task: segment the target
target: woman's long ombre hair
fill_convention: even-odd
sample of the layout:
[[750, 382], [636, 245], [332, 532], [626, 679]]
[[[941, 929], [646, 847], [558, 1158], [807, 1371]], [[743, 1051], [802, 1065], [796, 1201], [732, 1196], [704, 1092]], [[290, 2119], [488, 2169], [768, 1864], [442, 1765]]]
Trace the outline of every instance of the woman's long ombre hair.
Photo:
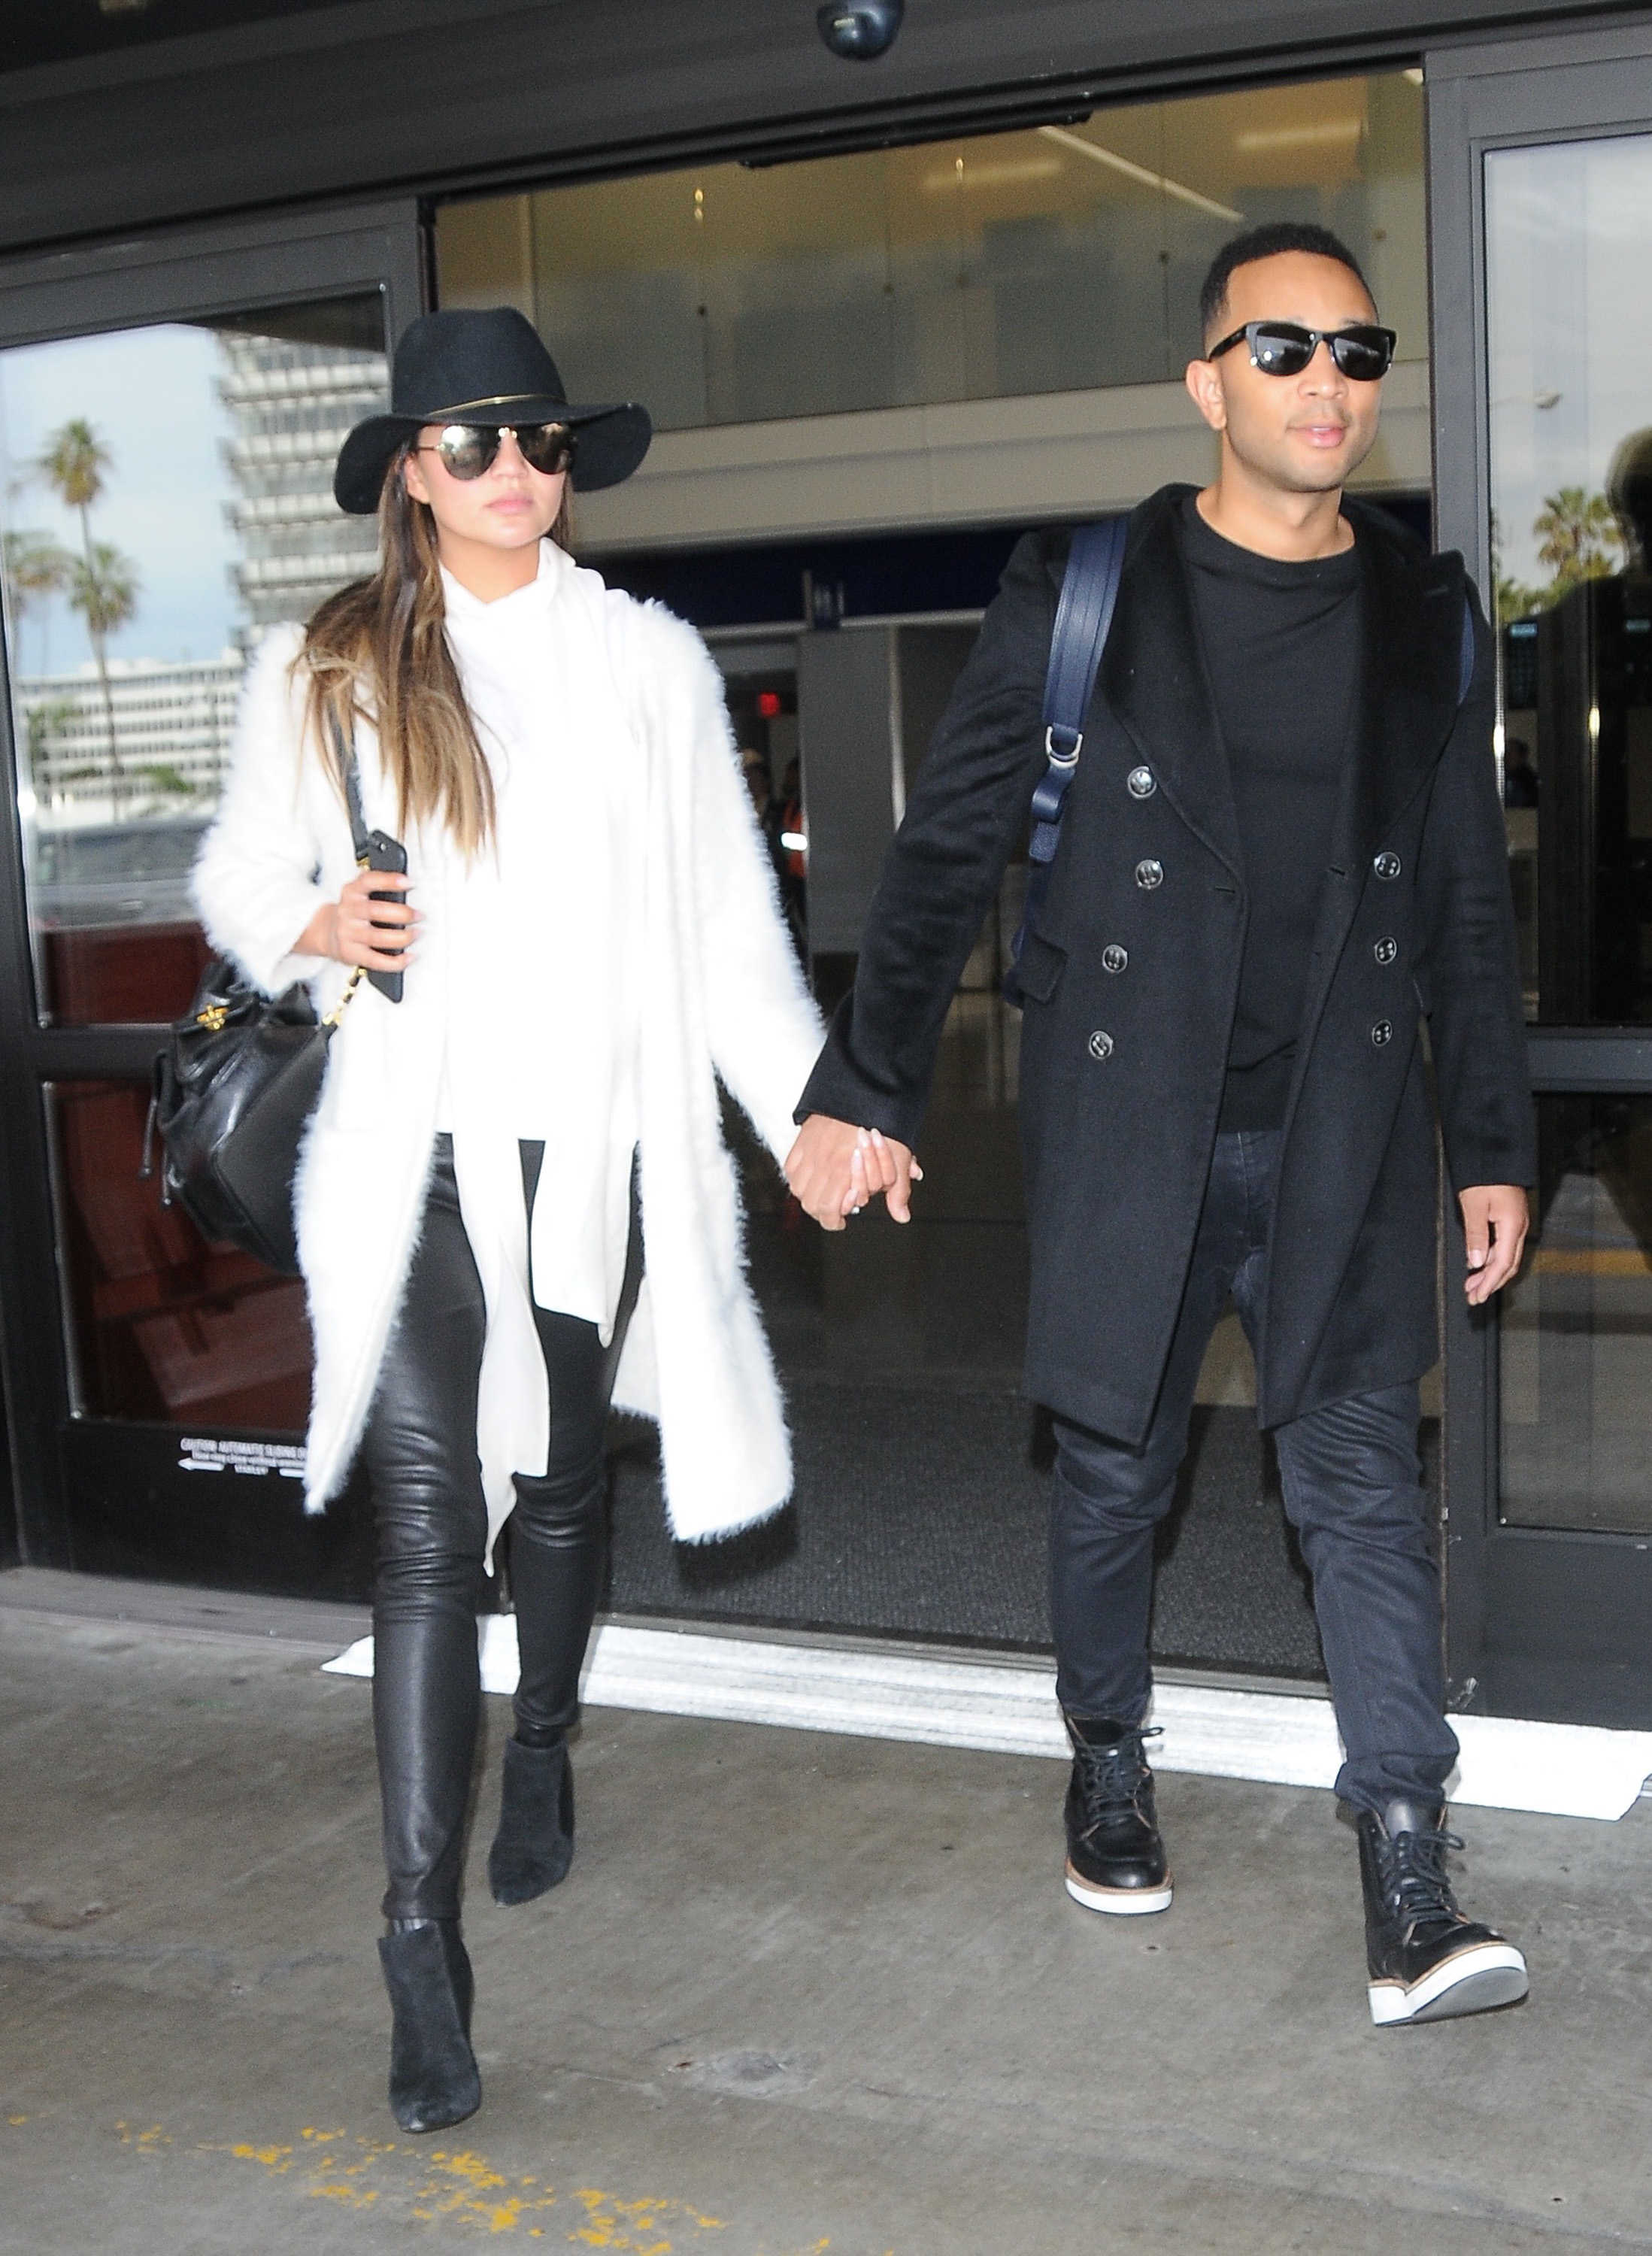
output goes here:
[[[442, 822], [467, 857], [475, 855], [492, 835], [496, 805], [491, 772], [473, 723], [447, 634], [437, 535], [433, 512], [405, 486], [406, 446], [388, 465], [378, 504], [379, 566], [372, 578], [350, 584], [323, 602], [312, 615], [296, 664], [307, 669], [305, 723], [342, 794], [338, 746], [349, 744], [357, 717], [375, 726], [385, 773], [395, 787], [399, 835], [412, 823]], [[569, 546], [567, 489], [550, 537], [564, 548]]]

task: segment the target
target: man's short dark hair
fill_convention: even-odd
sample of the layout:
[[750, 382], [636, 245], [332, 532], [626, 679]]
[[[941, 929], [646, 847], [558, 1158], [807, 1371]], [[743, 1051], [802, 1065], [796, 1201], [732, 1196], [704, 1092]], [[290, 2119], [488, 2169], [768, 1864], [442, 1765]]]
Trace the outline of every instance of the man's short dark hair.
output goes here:
[[1302, 252], [1334, 260], [1351, 271], [1369, 296], [1373, 295], [1359, 263], [1343, 242], [1329, 229], [1311, 222], [1281, 222], [1260, 226], [1233, 238], [1219, 250], [1208, 270], [1201, 289], [1199, 311], [1203, 337], [1207, 342], [1224, 314], [1231, 276], [1241, 265], [1289, 252]]

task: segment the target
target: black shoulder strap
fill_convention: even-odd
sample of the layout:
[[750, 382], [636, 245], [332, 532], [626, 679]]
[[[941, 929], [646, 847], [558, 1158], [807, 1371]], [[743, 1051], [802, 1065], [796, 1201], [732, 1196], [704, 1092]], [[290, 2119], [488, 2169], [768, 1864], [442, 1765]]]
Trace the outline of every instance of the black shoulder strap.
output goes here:
[[[1084, 724], [1114, 611], [1122, 575], [1128, 519], [1120, 516], [1075, 529], [1058, 603], [1046, 674], [1042, 711], [1048, 766], [1033, 795], [1028, 885], [1023, 920], [1013, 944], [1013, 957], [1018, 962], [1027, 934], [1034, 929], [1059, 839], [1065, 798], [1082, 750]], [[1017, 999], [1013, 970], [1006, 991]]]
[[347, 743], [331, 706], [327, 710], [327, 723], [342, 781], [356, 857], [358, 864], [364, 865], [369, 857], [368, 834], [361, 798], [359, 775], [353, 734]]
[[1048, 768], [1033, 797], [1034, 829], [1033, 860], [1045, 864], [1054, 858], [1065, 794], [1082, 750], [1083, 727], [1116, 604], [1122, 571], [1128, 519], [1117, 518], [1076, 528], [1061, 590], [1047, 668], [1042, 711]]

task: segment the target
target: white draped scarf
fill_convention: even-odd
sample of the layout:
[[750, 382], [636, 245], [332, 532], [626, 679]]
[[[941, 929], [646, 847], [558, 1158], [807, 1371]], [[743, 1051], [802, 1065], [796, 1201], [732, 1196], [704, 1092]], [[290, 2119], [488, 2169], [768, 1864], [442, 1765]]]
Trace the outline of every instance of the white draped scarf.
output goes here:
[[[451, 1132], [460, 1207], [484, 1293], [487, 1321], [480, 1377], [478, 1435], [491, 1540], [513, 1505], [512, 1474], [544, 1472], [549, 1444], [547, 1385], [532, 1303], [592, 1321], [610, 1338], [621, 1293], [629, 1229], [632, 1153], [637, 1141], [638, 937], [642, 920], [641, 759], [603, 645], [573, 593], [572, 560], [546, 540], [534, 582], [493, 603], [481, 603], [444, 573], [448, 635], [495, 784], [498, 839], [468, 865], [446, 835], [424, 834], [417, 864], [434, 881], [414, 892], [427, 918], [446, 918], [444, 960], [449, 982], [439, 1126]], [[541, 1140], [546, 1151], [530, 1230], [522, 1191], [519, 1140]]]

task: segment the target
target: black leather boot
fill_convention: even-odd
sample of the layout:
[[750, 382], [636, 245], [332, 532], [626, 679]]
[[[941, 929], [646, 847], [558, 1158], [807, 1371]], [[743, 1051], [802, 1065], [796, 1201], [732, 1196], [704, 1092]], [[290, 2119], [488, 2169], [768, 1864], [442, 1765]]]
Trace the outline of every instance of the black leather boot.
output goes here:
[[565, 1879], [573, 1858], [575, 1815], [572, 1773], [565, 1742], [542, 1748], [526, 1745], [514, 1738], [505, 1741], [499, 1825], [489, 1855], [489, 1881], [495, 1901], [503, 1906], [520, 1904], [538, 1898]]
[[1165, 1911], [1172, 1902], [1171, 1879], [1156, 1822], [1153, 1777], [1144, 1756], [1144, 1738], [1157, 1735], [1105, 1718], [1088, 1718], [1064, 1717], [1075, 1755], [1064, 1811], [1068, 1845], [1064, 1883], [1070, 1897], [1087, 1907], [1114, 1914], [1139, 1914]]
[[390, 2107], [400, 2128], [411, 2133], [428, 2133], [451, 2126], [475, 2113], [482, 2102], [481, 2083], [469, 2035], [473, 1995], [473, 1976], [456, 1919], [397, 1921], [378, 1946], [393, 2015], [389, 2091]]
[[1365, 1904], [1371, 2014], [1377, 2026], [1432, 2020], [1486, 2011], [1516, 2002], [1528, 1993], [1528, 1974], [1523, 1955], [1493, 1928], [1468, 1920], [1459, 1909], [1444, 1866], [1446, 1851], [1463, 1847], [1462, 1840], [1444, 1830], [1444, 1806], [1395, 1799], [1379, 1814], [1362, 1810], [1358, 1819], [1361, 1877]]

